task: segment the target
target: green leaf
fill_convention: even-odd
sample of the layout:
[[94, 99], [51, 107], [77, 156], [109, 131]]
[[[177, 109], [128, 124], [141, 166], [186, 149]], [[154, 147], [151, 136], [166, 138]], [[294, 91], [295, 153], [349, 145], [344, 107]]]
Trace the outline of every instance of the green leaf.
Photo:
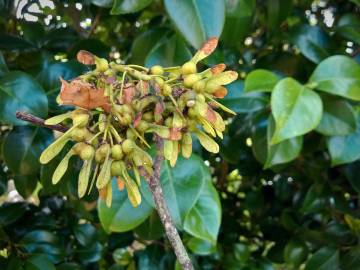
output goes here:
[[217, 244], [216, 243], [221, 221], [221, 206], [219, 196], [215, 188], [210, 181], [207, 181], [204, 186], [197, 201], [186, 217], [185, 219], [184, 226], [185, 231], [194, 236], [201, 239], [206, 240], [213, 244]]
[[267, 0], [267, 5], [266, 3], [267, 11], [267, 24], [270, 30], [271, 31], [275, 31], [288, 16], [291, 12], [293, 4], [292, 1], [284, 0]]
[[24, 198], [27, 198], [32, 195], [37, 185], [38, 181], [38, 179], [36, 175], [30, 175], [24, 176], [26, 175], [15, 175], [14, 178], [15, 185], [16, 189], [20, 195]]
[[0, 78], [4, 76], [8, 71], [9, 73], [9, 70], [7, 66], [4, 58], [2, 52], [0, 52]]
[[153, 0], [114, 0], [113, 6], [110, 13], [113, 15], [123, 14], [132, 13], [139, 11], [149, 5], [152, 1]]
[[0, 34], [0, 49], [3, 50], [10, 50], [8, 51], [18, 50], [22, 51], [25, 50], [34, 49], [35, 47], [32, 43], [20, 37], [12, 35], [6, 34]]
[[243, 47], [243, 40], [247, 34], [251, 31], [251, 25], [253, 16], [255, 12], [255, 8], [256, 0], [225, 0], [226, 8], [226, 18], [224, 27], [221, 38], [227, 46], [238, 48]]
[[189, 50], [186, 45], [178, 35], [174, 35], [169, 38], [163, 39], [156, 45], [152, 49], [145, 59], [145, 66], [150, 67], [154, 65], [171, 66], [175, 66], [180, 65], [187, 61], [191, 59], [191, 54]]
[[[120, 191], [119, 190], [116, 184], [116, 181], [112, 181], [112, 191], [113, 193], [112, 198], [112, 203], [110, 208], [108, 208], [103, 200], [99, 198], [98, 204], [98, 208], [100, 221], [103, 227], [106, 232], [123, 232], [131, 230], [135, 228], [147, 219], [150, 215], [152, 211], [152, 207], [148, 204], [146, 200], [142, 200], [141, 204], [136, 208], [132, 206], [128, 198], [126, 190]], [[143, 182], [142, 185], [143, 186], [148, 184]]]
[[307, 133], [315, 128], [320, 122], [322, 114], [322, 103], [318, 94], [311, 90], [300, 84], [292, 78], [287, 78], [280, 81], [275, 87], [272, 93], [271, 100], [272, 113], [274, 117], [276, 125], [275, 132], [271, 140], [271, 144], [275, 144], [287, 139], [299, 136]]
[[15, 115], [16, 111], [24, 111], [45, 119], [48, 112], [48, 100], [41, 86], [30, 76], [25, 73], [18, 71], [14, 71], [6, 74], [0, 80], [0, 120], [8, 124], [19, 125], [27, 125], [28, 122], [17, 119]]
[[18, 202], [17, 203], [3, 204], [0, 208], [0, 224], [2, 227], [7, 226], [15, 222], [21, 218], [25, 213], [27, 208], [27, 204]]
[[247, 113], [254, 112], [260, 110], [264, 108], [269, 104], [269, 100], [266, 96], [261, 93], [244, 93], [243, 82], [238, 80], [226, 86], [228, 93], [222, 100], [219, 100], [221, 104], [229, 108], [237, 113]]
[[358, 121], [357, 131], [355, 133], [344, 136], [336, 136], [328, 138], [327, 143], [331, 158], [331, 162], [332, 166], [348, 163], [352, 162], [360, 158], [360, 125]]
[[355, 113], [352, 106], [346, 101], [339, 99], [340, 98], [323, 97], [322, 99], [324, 107], [323, 115], [320, 124], [317, 126], [316, 131], [324, 135], [329, 136], [333, 136], [346, 135], [355, 132], [357, 126]]
[[147, 56], [151, 51], [160, 41], [166, 35], [169, 30], [166, 28], [161, 27], [157, 27], [155, 28], [151, 28], [137, 36], [137, 37], [134, 41], [131, 48], [131, 57], [129, 62], [130, 62], [134, 64], [143, 65], [145, 64], [145, 60]]
[[56, 269], [52, 262], [44, 255], [34, 255], [27, 260], [25, 264], [25, 270], [56, 270]]
[[199, 49], [205, 41], [212, 37], [220, 37], [225, 21], [225, 1], [204, 0], [200, 1], [192, 0], [183, 0], [181, 1], [165, 0], [165, 5], [167, 12], [181, 34], [193, 47]]
[[99, 261], [101, 258], [103, 247], [99, 242], [96, 242], [89, 246], [78, 247], [74, 253], [74, 254], [77, 259], [78, 260], [85, 264], [92, 263]]
[[113, 4], [113, 0], [91, 0], [91, 3], [97, 6], [102, 7], [108, 8], [112, 6]]
[[345, 167], [345, 175], [348, 181], [355, 191], [360, 194], [360, 182], [358, 177], [358, 173], [360, 170], [360, 162], [359, 161], [351, 163]]
[[186, 246], [194, 253], [198, 255], [204, 256], [212, 254], [216, 252], [216, 245], [208, 241], [201, 239], [193, 237], [190, 238], [190, 239], [186, 241]]
[[143, 239], [148, 240], [155, 240], [159, 238], [164, 234], [164, 230], [162, 224], [156, 211], [154, 210], [147, 220], [141, 224], [141, 225], [134, 229], [134, 232]]
[[50, 142], [52, 138], [52, 132], [46, 129], [37, 127], [24, 127], [20, 126], [15, 128], [5, 137], [2, 149], [2, 153], [4, 160], [6, 164], [13, 173], [21, 175], [33, 175], [37, 173], [40, 167], [39, 158], [41, 153]]
[[290, 267], [297, 270], [302, 263], [307, 257], [308, 255], [308, 249], [306, 245], [307, 244], [302, 241], [296, 240], [290, 240], [286, 245], [284, 251], [284, 259], [287, 265], [292, 266]]
[[60, 241], [56, 235], [48, 231], [42, 230], [35, 230], [31, 231], [24, 236], [20, 242], [20, 243], [27, 252], [31, 254], [42, 254], [46, 256], [48, 260], [49, 260], [53, 263], [57, 263], [62, 262], [65, 256], [65, 252], [64, 248], [60, 245]]
[[336, 33], [347, 39], [351, 40], [359, 44], [360, 44], [360, 21], [359, 17], [355, 14], [353, 14], [349, 13], [342, 16], [338, 21], [335, 30], [336, 28]]
[[339, 252], [336, 250], [332, 248], [328, 247], [324, 247], [320, 249], [314, 254], [313, 254], [306, 264], [305, 270], [337, 270], [340, 268], [339, 261]]
[[326, 203], [326, 199], [323, 194], [324, 186], [320, 185], [313, 184], [309, 189], [307, 192], [305, 197], [303, 203], [301, 210], [304, 214], [315, 213], [319, 211], [325, 207]]
[[[175, 167], [171, 168], [168, 162], [163, 162], [160, 175], [161, 183], [165, 199], [174, 222], [178, 228], [182, 228], [187, 215], [194, 206], [198, 199], [202, 190], [203, 184], [211, 178], [208, 167], [206, 167], [202, 159], [195, 155], [193, 155], [188, 159], [179, 156]], [[155, 206], [147, 184], [141, 185], [141, 190], [144, 197], [153, 207]]]
[[294, 28], [290, 33], [290, 41], [296, 45], [304, 56], [314, 63], [318, 63], [330, 55], [328, 51], [330, 42], [328, 35], [318, 26], [301, 25]]
[[86, 224], [78, 224], [74, 229], [74, 235], [76, 239], [81, 245], [85, 246], [89, 246], [95, 242], [97, 237], [97, 232], [96, 228], [92, 225], [88, 223], [84, 223]]
[[271, 146], [271, 139], [274, 133], [275, 129], [275, 123], [273, 117], [270, 116], [267, 132], [267, 156], [264, 168], [265, 169], [269, 168], [275, 165], [289, 162], [297, 158], [301, 151], [303, 142], [303, 137], [301, 136], [291, 138], [280, 142], [280, 143]]
[[312, 74], [309, 81], [315, 84], [316, 89], [335, 95], [343, 96], [344, 97], [355, 100], [360, 101], [360, 65], [350, 58], [346, 56], [336, 55], [338, 56], [333, 56], [326, 59], [319, 64]]
[[52, 90], [58, 93], [60, 88], [61, 83], [60, 82], [60, 78], [68, 80], [75, 78], [83, 73], [87, 70], [85, 66], [74, 60], [71, 60], [67, 62], [58, 62], [45, 64], [42, 68], [41, 72], [37, 75], [36, 79], [43, 87], [47, 92]]
[[248, 74], [245, 80], [244, 88], [245, 92], [250, 92], [254, 91], [261, 92], [271, 92], [279, 80], [279, 78], [277, 75], [270, 71], [261, 69], [258, 69], [253, 71]]

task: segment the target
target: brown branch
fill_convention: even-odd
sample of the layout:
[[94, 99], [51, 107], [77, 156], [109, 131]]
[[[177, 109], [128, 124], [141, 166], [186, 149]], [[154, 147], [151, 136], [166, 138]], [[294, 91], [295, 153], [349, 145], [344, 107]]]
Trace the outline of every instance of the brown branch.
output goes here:
[[155, 137], [156, 144], [157, 148], [157, 154], [155, 158], [154, 165], [154, 174], [150, 178], [149, 185], [156, 207], [158, 213], [161, 221], [165, 229], [166, 234], [175, 253], [178, 261], [184, 270], [193, 270], [194, 268], [186, 250], [184, 246], [177, 230], [173, 222], [167, 205], [165, 201], [160, 181], [160, 173], [161, 165], [164, 159], [163, 154], [163, 140], [158, 137]]
[[62, 132], [66, 132], [68, 129], [68, 128], [62, 125], [46, 125], [44, 120], [33, 115], [28, 113], [17, 111], [16, 114], [16, 118], [17, 118], [24, 121], [30, 122], [35, 125], [43, 127]]
[[[161, 221], [165, 229], [166, 234], [173, 249], [176, 255], [178, 261], [184, 270], [193, 270], [194, 268], [192, 263], [184, 246], [177, 230], [173, 222], [167, 205], [165, 201], [160, 181], [160, 173], [161, 165], [164, 159], [163, 154], [163, 140], [155, 135], [155, 140], [157, 148], [157, 154], [154, 163], [154, 174], [149, 177], [149, 185], [156, 207], [158, 213]], [[19, 119], [30, 122], [33, 124], [62, 132], [65, 132], [68, 128], [64, 126], [60, 125], [48, 125], [44, 124], [44, 120], [33, 115], [23, 112], [16, 112], [16, 117]]]

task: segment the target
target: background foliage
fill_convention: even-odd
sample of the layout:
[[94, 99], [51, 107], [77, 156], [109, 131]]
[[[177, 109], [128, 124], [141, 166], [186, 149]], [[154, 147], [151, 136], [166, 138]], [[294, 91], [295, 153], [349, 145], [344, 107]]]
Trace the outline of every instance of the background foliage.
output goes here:
[[109, 209], [93, 193], [81, 200], [77, 200], [76, 183], [79, 161], [74, 158], [64, 180], [53, 187], [50, 177], [61, 157], [44, 166], [38, 163], [39, 154], [53, 139], [54, 133], [15, 119], [15, 111], [22, 110], [44, 118], [65, 110], [57, 106], [55, 98], [59, 90], [59, 78], [72, 79], [87, 69], [73, 59], [79, 49], [85, 49], [103, 57], [149, 66], [182, 64], [209, 37], [220, 36], [220, 47], [205, 63], [210, 66], [214, 63], [223, 62], [240, 74], [240, 79], [228, 87], [229, 95], [221, 102], [238, 113], [230, 122], [218, 156], [202, 152], [195, 142], [196, 153], [188, 160], [181, 159], [173, 170], [164, 163], [161, 178], [170, 211], [195, 264], [198, 269], [345, 269], [353, 270], [360, 268], [360, 122], [360, 55], [360, 2], [356, 0], [258, 0], [163, 0], [92, 0], [82, 1], [0, 0], [0, 111], [1, 131], [0, 188], [2, 204], [0, 208], [0, 269], [179, 269], [174, 256], [166, 240], [146, 184], [142, 184], [141, 190], [145, 199], [137, 209], [133, 209], [124, 193], [114, 188], [114, 203]]

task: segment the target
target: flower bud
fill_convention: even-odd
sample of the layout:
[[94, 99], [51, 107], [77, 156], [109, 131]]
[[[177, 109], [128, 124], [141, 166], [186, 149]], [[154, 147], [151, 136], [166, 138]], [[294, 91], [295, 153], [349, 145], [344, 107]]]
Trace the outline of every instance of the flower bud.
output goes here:
[[106, 59], [102, 58], [96, 58], [95, 61], [96, 66], [96, 70], [100, 72], [104, 72], [109, 69], [108, 61]]
[[181, 68], [181, 72], [183, 75], [192, 74], [197, 72], [196, 64], [192, 62], [189, 61], [189, 62], [184, 63]]
[[118, 176], [122, 175], [122, 161], [113, 161], [111, 167], [111, 175], [114, 176]]
[[159, 65], [154, 65], [156, 66], [152, 66], [150, 70], [150, 73], [154, 75], [162, 75], [164, 72], [163, 67]]
[[172, 94], [172, 89], [170, 85], [166, 84], [164, 84], [162, 88], [162, 93], [164, 96], [168, 96]]
[[141, 120], [136, 128], [138, 130], [142, 133], [146, 131], [147, 130], [149, 126], [148, 122], [147, 122], [143, 120]]
[[87, 140], [91, 135], [90, 131], [86, 128], [85, 127], [81, 128], [76, 128], [72, 131], [71, 136], [72, 139], [79, 142]]
[[72, 117], [73, 123], [74, 126], [83, 127], [84, 127], [88, 124], [89, 120], [89, 114], [85, 113], [87, 114], [77, 114]]
[[204, 91], [205, 89], [206, 84], [204, 80], [200, 80], [196, 82], [195, 82], [192, 88], [198, 93], [200, 93]]
[[93, 147], [91, 145], [85, 144], [83, 148], [80, 150], [79, 154], [80, 158], [84, 160], [88, 160], [92, 159], [95, 153], [95, 151]]
[[189, 74], [184, 77], [184, 86], [188, 88], [191, 88], [197, 81], [201, 80], [201, 76], [198, 74]]
[[117, 144], [111, 147], [111, 155], [114, 160], [121, 160], [123, 157], [123, 153], [122, 148], [120, 144]]
[[132, 152], [134, 148], [134, 141], [130, 139], [126, 139], [122, 144], [122, 149], [125, 154], [128, 154]]
[[106, 143], [107, 144], [103, 144], [96, 150], [95, 154], [95, 158], [96, 162], [100, 163], [104, 162], [104, 161], [110, 150], [110, 145]]

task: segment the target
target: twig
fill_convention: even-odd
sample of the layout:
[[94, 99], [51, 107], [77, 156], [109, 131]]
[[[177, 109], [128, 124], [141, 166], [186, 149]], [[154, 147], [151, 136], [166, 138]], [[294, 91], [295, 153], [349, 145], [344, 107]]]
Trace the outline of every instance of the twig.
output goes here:
[[24, 121], [30, 122], [35, 125], [43, 127], [62, 132], [66, 132], [68, 129], [68, 128], [62, 125], [46, 125], [44, 120], [33, 115], [28, 113], [17, 111], [16, 114], [16, 118], [17, 118]]
[[173, 222], [167, 205], [164, 198], [163, 193], [161, 186], [160, 179], [160, 171], [162, 162], [164, 158], [162, 153], [163, 149], [163, 140], [158, 137], [155, 137], [156, 144], [157, 148], [157, 154], [155, 158], [154, 165], [154, 174], [150, 178], [149, 185], [156, 207], [158, 213], [161, 221], [165, 229], [166, 234], [175, 253], [178, 261], [184, 270], [193, 270], [194, 268], [186, 250], [184, 246], [177, 230]]
[[[177, 230], [173, 222], [167, 205], [165, 201], [160, 181], [160, 173], [161, 165], [164, 159], [163, 154], [163, 140], [155, 135], [155, 139], [157, 148], [157, 154], [155, 158], [154, 165], [154, 174], [149, 177], [149, 185], [156, 207], [158, 213], [161, 221], [165, 229], [166, 234], [175, 253], [178, 261], [184, 270], [193, 270], [194, 268], [192, 263], [184, 246]], [[16, 117], [19, 119], [30, 122], [36, 125], [63, 132], [67, 131], [67, 127], [60, 125], [48, 125], [44, 124], [44, 120], [33, 115], [23, 112], [16, 112]]]

